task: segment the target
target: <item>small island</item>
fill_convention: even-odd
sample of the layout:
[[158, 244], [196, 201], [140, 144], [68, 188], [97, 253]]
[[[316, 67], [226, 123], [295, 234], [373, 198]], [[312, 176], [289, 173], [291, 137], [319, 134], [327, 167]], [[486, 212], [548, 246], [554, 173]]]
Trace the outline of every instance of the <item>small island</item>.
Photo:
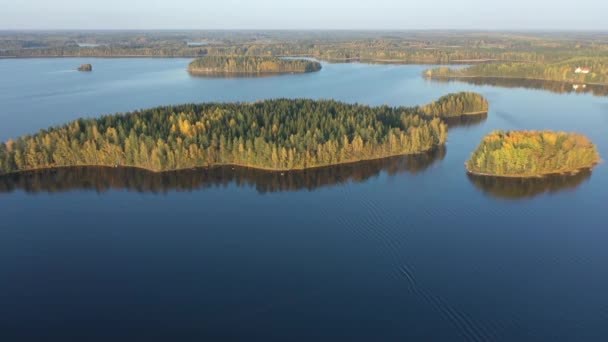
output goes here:
[[77, 70], [83, 72], [91, 72], [93, 69], [91, 64], [83, 64], [79, 66]]
[[200, 76], [219, 76], [223, 75], [230, 76], [253, 76], [315, 72], [321, 70], [321, 65], [319, 62], [305, 59], [289, 59], [273, 57], [241, 56], [205, 56], [196, 59], [189, 64], [188, 68], [189, 74]]
[[557, 174], [573, 174], [585, 169], [590, 169], [600, 162], [600, 156], [596, 148], [588, 138], [580, 134], [548, 131], [495, 131], [486, 136], [466, 164], [467, 172], [472, 175], [520, 178], [538, 177]]
[[417, 107], [373, 107], [330, 100], [278, 99], [247, 103], [209, 103], [159, 107], [125, 114], [110, 115], [95, 119], [81, 119], [0, 144], [0, 175], [23, 171], [76, 166], [134, 167], [156, 172], [226, 165], [239, 166], [275, 171], [296, 170], [404, 155], [427, 153], [442, 147], [447, 139], [447, 126], [440, 118], [427, 116]]
[[489, 107], [488, 101], [484, 97], [479, 94], [471, 92], [462, 92], [458, 93], [450, 94], [441, 97], [437, 100], [427, 105], [421, 107], [423, 112], [428, 115], [443, 118], [451, 118], [470, 115], [483, 115], [488, 113]]

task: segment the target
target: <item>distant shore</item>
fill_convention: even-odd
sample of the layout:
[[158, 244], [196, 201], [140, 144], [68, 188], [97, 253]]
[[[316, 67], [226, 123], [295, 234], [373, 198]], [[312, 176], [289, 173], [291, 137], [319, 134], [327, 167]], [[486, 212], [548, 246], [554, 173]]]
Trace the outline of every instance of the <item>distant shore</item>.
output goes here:
[[459, 76], [431, 76], [423, 75], [424, 78], [430, 80], [452, 80], [454, 81], [472, 79], [497, 79], [531, 81], [554, 82], [566, 84], [582, 84], [600, 86], [604, 86], [608, 87], [608, 83], [599, 83], [579, 81], [564, 80], [560, 80], [537, 78], [524, 77], [510, 76], [477, 76], [473, 75]]

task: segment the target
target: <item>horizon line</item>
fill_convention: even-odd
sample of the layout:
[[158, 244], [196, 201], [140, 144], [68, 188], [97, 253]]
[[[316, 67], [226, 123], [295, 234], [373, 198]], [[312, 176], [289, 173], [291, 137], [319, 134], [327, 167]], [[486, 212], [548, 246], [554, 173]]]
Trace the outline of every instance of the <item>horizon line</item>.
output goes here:
[[265, 31], [285, 31], [308, 32], [338, 31], [341, 32], [412, 32], [445, 31], [476, 32], [585, 32], [608, 33], [608, 28], [599, 29], [583, 28], [574, 28], [570, 29], [558, 28], [0, 28], [0, 32], [5, 31], [182, 31], [224, 31], [228, 32], [233, 31], [243, 31], [256, 32]]

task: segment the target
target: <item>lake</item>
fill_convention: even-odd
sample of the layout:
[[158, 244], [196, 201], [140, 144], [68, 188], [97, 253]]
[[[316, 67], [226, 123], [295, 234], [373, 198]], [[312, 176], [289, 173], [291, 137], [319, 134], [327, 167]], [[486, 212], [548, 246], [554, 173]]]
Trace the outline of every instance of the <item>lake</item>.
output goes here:
[[[466, 176], [464, 163], [484, 135], [495, 129], [548, 129], [581, 132], [597, 144], [601, 156], [608, 158], [608, 97], [582, 93], [456, 82], [431, 82], [420, 77], [425, 66], [325, 64], [319, 73], [258, 78], [195, 78], [186, 73], [188, 59], [0, 59], [0, 141], [75, 119], [160, 105], [212, 101], [248, 101], [284, 97], [330, 98], [373, 105], [419, 105], [451, 92], [475, 90], [491, 102], [487, 118], [451, 125], [447, 147], [434, 153], [283, 174], [228, 168], [155, 174], [131, 169], [78, 168], [0, 177], [0, 338], [4, 341], [75, 340], [88, 341], [204, 341], [244, 340], [277, 341], [399, 341], [408, 340], [466, 341], [596, 341], [608, 339], [608, 223], [608, 167], [605, 163], [575, 176], [523, 181], [482, 179]], [[74, 71], [82, 63], [94, 64], [91, 74]]]

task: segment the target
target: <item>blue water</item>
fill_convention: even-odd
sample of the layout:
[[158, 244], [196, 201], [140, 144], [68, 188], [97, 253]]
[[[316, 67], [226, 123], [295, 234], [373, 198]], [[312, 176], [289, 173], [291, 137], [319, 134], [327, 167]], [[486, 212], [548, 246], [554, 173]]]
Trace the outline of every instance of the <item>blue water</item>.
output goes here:
[[[425, 66], [326, 64], [319, 73], [258, 78], [208, 79], [188, 76], [186, 59], [32, 59], [0, 61], [0, 141], [74, 119], [167, 104], [210, 101], [249, 101], [281, 97], [327, 98], [377, 105], [422, 105], [450, 92], [468, 90], [482, 93], [491, 103], [487, 120], [450, 129], [446, 152], [421, 163], [407, 159], [326, 171], [282, 175], [229, 170], [210, 175], [180, 173], [162, 176], [139, 172], [73, 170], [56, 175], [0, 179], [0, 337], [2, 341], [75, 340], [124, 340], [399, 341], [408, 340], [467, 341], [599, 341], [608, 339], [608, 247], [608, 167], [604, 163], [574, 180], [519, 184], [479, 185], [466, 176], [463, 164], [485, 134], [495, 129], [549, 129], [581, 132], [594, 141], [603, 157], [608, 159], [608, 98], [582, 94], [558, 94], [537, 90], [429, 82], [420, 77]], [[82, 63], [93, 63], [93, 73], [74, 71]]]

